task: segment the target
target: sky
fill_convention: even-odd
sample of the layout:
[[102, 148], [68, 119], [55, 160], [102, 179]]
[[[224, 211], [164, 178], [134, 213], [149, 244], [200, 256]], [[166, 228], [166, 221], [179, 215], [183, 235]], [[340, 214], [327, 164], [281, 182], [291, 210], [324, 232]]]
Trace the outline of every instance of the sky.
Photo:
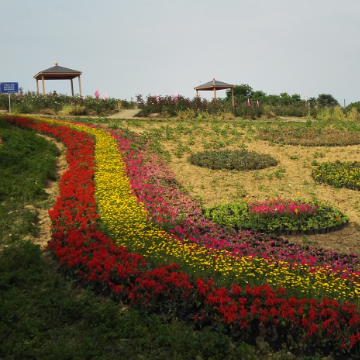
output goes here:
[[[62, 66], [83, 72], [81, 78], [83, 95], [93, 95], [98, 88], [102, 97], [106, 91], [109, 97], [131, 100], [136, 94], [149, 95], [172, 95], [176, 93], [191, 98], [195, 95], [194, 87], [214, 79], [232, 84], [248, 84], [255, 90], [261, 90], [268, 94], [279, 94], [283, 92], [300, 94], [302, 98], [317, 96], [323, 93], [332, 94], [341, 104], [360, 101], [360, 80], [359, 76], [360, 58], [360, 0], [354, 0], [194, 0], [127, 0], [60, 0], [56, 1], [42, 0], [0, 0], [0, 82], [17, 82], [25, 90], [36, 91], [35, 74], [52, 66], [56, 62]], [[71, 94], [70, 81], [45, 81], [46, 92], [55, 90], [59, 93]], [[211, 98], [212, 92], [200, 92], [201, 97]], [[225, 97], [225, 91], [217, 91], [217, 97]], [[75, 80], [75, 92], [78, 92], [78, 84]]]

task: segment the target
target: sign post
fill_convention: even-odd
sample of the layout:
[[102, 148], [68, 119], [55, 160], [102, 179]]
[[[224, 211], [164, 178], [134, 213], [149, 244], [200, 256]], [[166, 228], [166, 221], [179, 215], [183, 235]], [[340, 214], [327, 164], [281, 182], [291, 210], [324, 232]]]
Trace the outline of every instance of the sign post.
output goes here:
[[11, 109], [10, 94], [13, 93], [18, 93], [18, 83], [16, 82], [7, 82], [5, 83], [0, 83], [0, 93], [8, 93], [9, 95], [9, 113], [11, 113]]

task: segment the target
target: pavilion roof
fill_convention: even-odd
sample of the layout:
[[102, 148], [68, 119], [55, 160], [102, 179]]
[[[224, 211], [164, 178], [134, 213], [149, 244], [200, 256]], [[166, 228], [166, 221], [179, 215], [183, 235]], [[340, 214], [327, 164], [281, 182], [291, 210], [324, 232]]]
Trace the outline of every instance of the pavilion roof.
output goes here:
[[224, 82], [216, 80], [211, 80], [211, 81], [196, 87], [193, 89], [200, 90], [213, 90], [214, 88], [217, 90], [225, 89], [234, 87], [234, 85], [228, 84]]
[[48, 80], [65, 79], [72, 79], [82, 74], [82, 72], [75, 70], [56, 65], [54, 66], [49, 68], [45, 70], [41, 71], [34, 76], [35, 79], [41, 79], [44, 75], [44, 79]]

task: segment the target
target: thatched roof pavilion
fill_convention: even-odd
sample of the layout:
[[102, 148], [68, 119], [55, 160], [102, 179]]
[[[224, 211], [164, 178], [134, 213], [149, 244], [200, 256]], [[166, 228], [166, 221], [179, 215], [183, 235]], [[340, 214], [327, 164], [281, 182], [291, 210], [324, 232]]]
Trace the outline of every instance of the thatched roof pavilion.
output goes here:
[[196, 91], [196, 95], [198, 98], [198, 91], [214, 91], [214, 101], [216, 104], [216, 90], [218, 90], [231, 89], [232, 99], [232, 104], [234, 107], [234, 85], [228, 84], [220, 81], [216, 81], [214, 77], [213, 80], [194, 88]]
[[74, 78], [78, 77], [79, 83], [79, 93], [81, 97], [82, 95], [81, 84], [81, 80], [80, 76], [82, 72], [59, 66], [58, 67], [58, 63], [55, 63], [55, 66], [39, 72], [33, 77], [36, 79], [37, 93], [39, 95], [39, 86], [38, 81], [41, 80], [42, 82], [42, 91], [45, 96], [45, 85], [44, 80], [71, 80], [71, 86], [72, 96], [74, 96], [74, 92], [73, 81]]

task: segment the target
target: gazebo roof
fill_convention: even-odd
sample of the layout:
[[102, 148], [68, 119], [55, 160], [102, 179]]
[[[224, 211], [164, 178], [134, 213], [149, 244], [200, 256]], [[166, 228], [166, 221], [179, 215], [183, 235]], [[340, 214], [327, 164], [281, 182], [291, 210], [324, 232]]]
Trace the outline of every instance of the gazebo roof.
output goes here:
[[63, 67], [56, 65], [52, 67], [45, 70], [41, 71], [34, 76], [35, 79], [41, 79], [43, 75], [46, 81], [47, 80], [69, 79], [73, 79], [77, 77], [82, 74], [82, 72]]
[[232, 88], [235, 86], [230, 84], [229, 84], [213, 79], [213, 80], [201, 85], [194, 88], [196, 90], [200, 90], [204, 91], [209, 90], [218, 90]]

